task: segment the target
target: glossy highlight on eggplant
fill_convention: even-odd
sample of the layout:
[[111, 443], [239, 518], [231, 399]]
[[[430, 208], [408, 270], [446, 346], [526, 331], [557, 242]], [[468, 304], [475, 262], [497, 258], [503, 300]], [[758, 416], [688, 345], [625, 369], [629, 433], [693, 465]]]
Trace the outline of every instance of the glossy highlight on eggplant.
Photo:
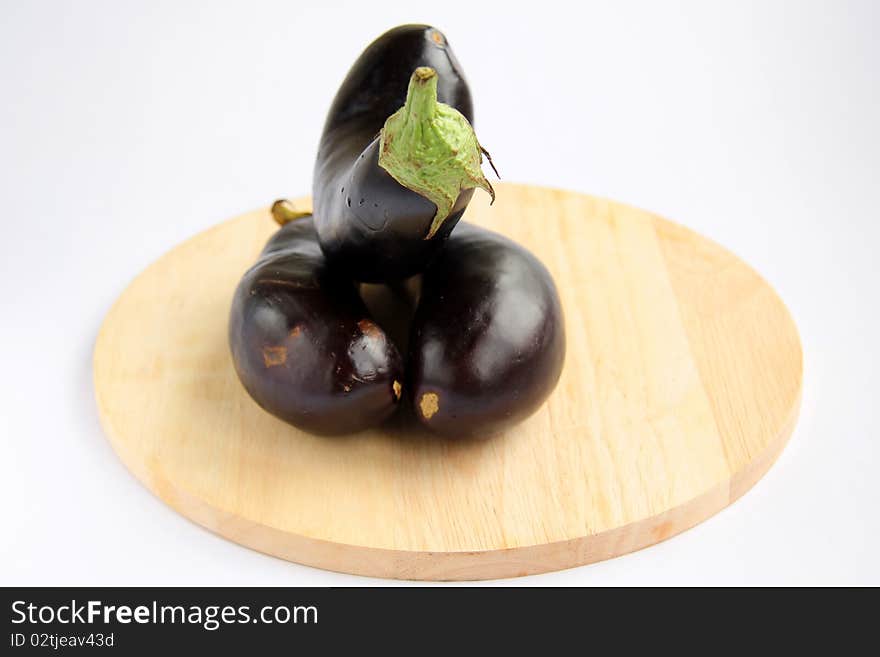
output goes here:
[[402, 394], [403, 362], [395, 345], [372, 319], [352, 282], [330, 270], [318, 244], [313, 218], [305, 217], [289, 222], [270, 239], [256, 263], [244, 275], [235, 291], [229, 321], [229, 340], [236, 372], [251, 397], [264, 409], [299, 428], [317, 434], [348, 434], [378, 425], [395, 411]]
[[420, 272], [436, 255], [460, 218], [473, 194], [473, 189], [462, 189], [450, 213], [434, 236], [427, 239], [438, 206], [421, 195], [403, 186], [379, 165], [379, 135], [387, 119], [405, 104], [410, 78], [418, 67], [429, 67], [437, 73], [437, 100], [456, 109], [472, 124], [473, 114], [471, 94], [460, 67], [444, 35], [435, 28], [425, 25], [405, 25], [390, 30], [371, 44], [356, 61], [343, 82], [331, 106], [322, 134], [313, 177], [313, 206], [319, 242], [331, 266], [361, 282], [384, 282], [404, 278]]
[[451, 236], [439, 257], [423, 276], [420, 300], [411, 328], [409, 351], [409, 389], [416, 417], [431, 430], [452, 437], [488, 437], [528, 417], [544, 402], [556, 385], [562, 369], [565, 352], [564, 318], [553, 278], [541, 262], [527, 250], [499, 234], [462, 222]]

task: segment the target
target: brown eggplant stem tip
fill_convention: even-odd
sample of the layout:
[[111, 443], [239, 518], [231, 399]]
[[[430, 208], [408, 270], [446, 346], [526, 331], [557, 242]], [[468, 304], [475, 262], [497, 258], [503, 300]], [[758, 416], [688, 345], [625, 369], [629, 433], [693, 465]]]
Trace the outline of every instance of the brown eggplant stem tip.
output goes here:
[[271, 213], [274, 220], [281, 226], [301, 218], [309, 216], [313, 213], [309, 210], [298, 209], [295, 204], [286, 199], [279, 199], [274, 202], [271, 208]]

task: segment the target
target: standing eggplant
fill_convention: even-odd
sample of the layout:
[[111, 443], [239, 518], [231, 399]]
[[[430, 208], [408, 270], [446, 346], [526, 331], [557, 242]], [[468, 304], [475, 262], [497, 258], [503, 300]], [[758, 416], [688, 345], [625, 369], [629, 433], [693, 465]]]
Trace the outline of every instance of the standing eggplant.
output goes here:
[[462, 215], [477, 186], [495, 196], [480, 167], [483, 151], [470, 125], [473, 115], [471, 93], [443, 33], [426, 25], [406, 25], [390, 30], [370, 45], [353, 65], [332, 103], [321, 139], [313, 176], [313, 206], [319, 242], [331, 266], [362, 282], [384, 282], [404, 278], [420, 272], [435, 256]]
[[[396, 347], [370, 316], [353, 283], [330, 271], [318, 244], [313, 220], [308, 216], [288, 223], [270, 239], [255, 265], [245, 273], [234, 295], [229, 324], [229, 340], [236, 372], [247, 391], [258, 404], [271, 413], [306, 431], [322, 434], [338, 434], [354, 432], [377, 425], [395, 410], [402, 394], [403, 363]], [[284, 216], [284, 208], [276, 206], [272, 212]]]
[[421, 296], [410, 332], [409, 386], [417, 418], [428, 428], [453, 437], [489, 436], [533, 413], [553, 390], [560, 376], [565, 354], [564, 321], [556, 288], [549, 272], [530, 252], [499, 234], [461, 222], [434, 263], [423, 275]]

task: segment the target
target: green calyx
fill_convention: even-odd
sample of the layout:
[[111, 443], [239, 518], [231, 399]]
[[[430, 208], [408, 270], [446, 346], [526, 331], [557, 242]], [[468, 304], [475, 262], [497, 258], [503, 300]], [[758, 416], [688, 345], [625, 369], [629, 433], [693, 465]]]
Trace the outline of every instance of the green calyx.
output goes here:
[[380, 134], [378, 164], [403, 186], [421, 195], [435, 204], [437, 209], [425, 239], [431, 239], [447, 219], [461, 191], [478, 187], [489, 193], [494, 202], [494, 190], [481, 171], [482, 154], [486, 152], [480, 145], [472, 127], [464, 116], [455, 109], [437, 101], [438, 74], [430, 67], [418, 67], [411, 77], [404, 106], [387, 119]]

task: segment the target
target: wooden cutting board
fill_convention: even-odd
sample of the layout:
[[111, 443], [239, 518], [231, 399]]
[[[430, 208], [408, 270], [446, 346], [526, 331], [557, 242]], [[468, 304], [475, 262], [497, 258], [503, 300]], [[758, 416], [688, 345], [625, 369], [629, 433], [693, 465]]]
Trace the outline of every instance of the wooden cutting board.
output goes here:
[[376, 431], [336, 439], [305, 434], [262, 411], [245, 393], [234, 373], [225, 335], [230, 301], [235, 285], [276, 228], [266, 208], [222, 223], [173, 249], [137, 277], [110, 310], [97, 338], [93, 377], [101, 420], [120, 459], [154, 494], [182, 514], [227, 539], [285, 559], [322, 568], [381, 577], [449, 580], [512, 577], [581, 565], [640, 549], [676, 534], [713, 515], [744, 493], [765, 473], [782, 450], [796, 422], [802, 385], [802, 354], [797, 330], [782, 301], [759, 275], [729, 252], [681, 226], [622, 204], [565, 191], [504, 184], [492, 208], [479, 193], [468, 210], [469, 220], [508, 235], [531, 249], [549, 267], [559, 287], [566, 318], [567, 358], [558, 388], [537, 414], [505, 434], [483, 442], [442, 441], [399, 419]]

